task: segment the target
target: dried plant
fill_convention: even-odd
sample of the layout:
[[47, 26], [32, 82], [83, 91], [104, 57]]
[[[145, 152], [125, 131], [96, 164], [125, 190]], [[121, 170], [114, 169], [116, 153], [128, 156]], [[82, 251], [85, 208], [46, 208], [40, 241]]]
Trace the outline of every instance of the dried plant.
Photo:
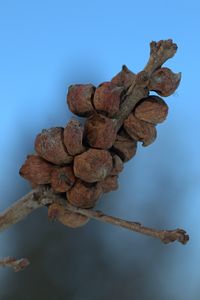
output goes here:
[[[177, 45], [170, 39], [150, 43], [150, 58], [144, 70], [135, 75], [126, 66], [109, 82], [105, 82], [96, 87], [91, 84], [79, 84], [70, 86], [67, 95], [67, 101], [69, 108], [74, 114], [86, 118], [84, 125], [75, 119], [70, 120], [65, 128], [59, 127], [44, 129], [35, 139], [35, 154], [28, 156], [19, 173], [32, 184], [32, 191], [16, 202], [0, 215], [0, 230], [4, 230], [23, 219], [34, 210], [43, 206], [48, 206], [48, 219], [55, 219], [67, 226], [74, 228], [85, 225], [91, 218], [116, 225], [121, 227], [157, 238], [166, 243], [178, 241], [184, 245], [190, 238], [183, 229], [167, 230], [158, 230], [146, 227], [137, 222], [127, 221], [107, 215], [102, 212], [93, 209], [103, 193], [118, 189], [118, 177], [123, 168], [123, 164], [136, 154], [138, 141], [144, 146], [148, 146], [155, 141], [157, 134], [156, 126], [167, 118], [168, 106], [160, 96], [165, 97], [173, 94], [179, 85], [181, 78], [181, 73], [174, 74], [169, 68], [161, 67], [169, 58], [173, 57], [177, 50]], [[28, 263], [21, 264], [21, 260], [3, 259], [0, 264], [4, 266], [14, 266], [15, 271], [22, 270], [21, 265], [25, 267]], [[151, 90], [156, 92], [159, 96], [150, 94]]]

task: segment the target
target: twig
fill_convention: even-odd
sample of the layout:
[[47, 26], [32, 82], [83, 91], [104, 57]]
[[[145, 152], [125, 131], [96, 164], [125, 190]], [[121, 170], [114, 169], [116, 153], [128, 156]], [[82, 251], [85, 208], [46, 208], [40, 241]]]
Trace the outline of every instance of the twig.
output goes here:
[[173, 43], [172, 39], [167, 39], [169, 40], [161, 40], [158, 42], [152, 41], [150, 44], [150, 57], [148, 62], [144, 70], [148, 75], [150, 77], [154, 71], [160, 67], [163, 64], [170, 58], [172, 58], [175, 54], [178, 48], [176, 44], [174, 43]]
[[13, 268], [15, 272], [21, 271], [22, 270], [27, 267], [30, 263], [28, 260], [29, 259], [24, 258], [20, 259], [16, 259], [12, 257], [5, 257], [7, 258], [0, 259], [0, 266], [5, 267], [9, 267]]
[[33, 190], [14, 203], [14, 204], [1, 214], [0, 215], [0, 231], [2, 231], [15, 224], [23, 219], [27, 216], [33, 211], [47, 204], [49, 204], [53, 202], [57, 199], [57, 195], [53, 193], [52, 193], [50, 189], [46, 187], [42, 187], [34, 189]]
[[180, 229], [170, 230], [158, 230], [151, 228], [143, 226], [140, 223], [131, 221], [124, 220], [119, 218], [107, 215], [100, 211], [98, 211], [87, 209], [77, 208], [67, 203], [66, 208], [67, 209], [73, 212], [75, 212], [83, 215], [103, 222], [108, 223], [121, 227], [125, 228], [138, 233], [151, 236], [159, 239], [164, 243], [166, 244], [172, 242], [177, 241], [183, 244], [186, 244], [189, 239], [189, 237], [184, 230]]
[[142, 226], [140, 223], [122, 220], [122, 219], [106, 215], [102, 212], [89, 209], [85, 209], [77, 208], [67, 203], [63, 196], [55, 193], [49, 188], [40, 187], [34, 190], [25, 196], [20, 199], [9, 208], [5, 212], [0, 215], [0, 231], [4, 230], [14, 224], [22, 220], [23, 219], [34, 210], [44, 205], [55, 203], [64, 203], [65, 207], [68, 211], [74, 212], [103, 222], [110, 223], [117, 226], [129, 229], [130, 230], [157, 238], [161, 240], [162, 242], [167, 243], [175, 241], [179, 241], [180, 243], [185, 244], [189, 239], [189, 237], [184, 230], [180, 229], [172, 230], [157, 230], [150, 228]]
[[134, 108], [137, 103], [143, 98], [147, 97], [149, 92], [147, 86], [148, 88], [149, 79], [153, 72], [161, 66], [165, 61], [174, 56], [177, 50], [177, 45], [170, 39], [166, 40], [162, 40], [158, 42], [152, 41], [150, 44], [150, 57], [146, 66], [143, 71], [139, 72], [136, 76], [133, 83], [129, 88], [125, 96], [125, 99], [122, 104], [119, 113], [113, 118], [117, 119], [117, 130], [122, 126], [123, 122], [129, 115]]

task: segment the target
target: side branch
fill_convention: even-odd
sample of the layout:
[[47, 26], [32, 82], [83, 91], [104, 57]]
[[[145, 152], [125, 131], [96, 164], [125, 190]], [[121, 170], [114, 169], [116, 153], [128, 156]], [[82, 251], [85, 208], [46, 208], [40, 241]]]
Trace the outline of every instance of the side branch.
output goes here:
[[50, 188], [42, 187], [33, 190], [29, 193], [20, 199], [4, 212], [0, 216], [0, 232], [8, 228], [12, 225], [15, 224], [23, 219], [27, 216], [33, 211], [45, 205], [53, 203], [59, 203], [64, 205], [66, 210], [76, 213], [104, 222], [108, 223], [131, 230], [136, 232], [154, 237], [160, 239], [162, 242], [167, 243], [175, 241], [178, 241], [183, 244], [186, 244], [189, 239], [189, 237], [184, 230], [180, 229], [172, 230], [158, 230], [146, 227], [141, 225], [140, 223], [123, 220], [119, 218], [107, 215], [100, 211], [96, 211], [91, 209], [84, 209], [75, 207], [66, 202], [66, 200], [61, 196], [63, 195], [55, 194]]
[[167, 39], [169, 40], [161, 40], [158, 42], [152, 41], [150, 44], [150, 57], [148, 62], [144, 70], [148, 75], [150, 77], [155, 70], [161, 67], [161, 65], [165, 63], [166, 61], [174, 56], [178, 48], [176, 44], [174, 43], [173, 43], [172, 39]]
[[6, 229], [22, 220], [26, 217], [33, 211], [47, 204], [49, 204], [53, 202], [57, 199], [57, 195], [53, 194], [50, 189], [45, 187], [41, 187], [39, 188], [33, 189], [33, 190], [14, 203], [14, 204], [2, 213], [0, 215], [0, 231], [4, 231]]
[[[143, 98], [147, 97], [149, 93], [148, 84], [149, 84], [149, 80], [154, 71], [155, 71], [162, 66], [162, 64], [175, 55], [178, 47], [171, 39], [166, 40], [162, 40], [158, 42], [154, 42], [154, 41], [150, 43], [150, 56], [147, 64], [143, 70], [136, 75], [134, 79], [125, 96], [124, 102], [121, 105], [119, 113], [113, 117], [118, 121], [116, 126], [118, 130], [122, 126], [123, 122], [129, 115], [139, 101]], [[177, 78], [177, 82], [180, 81], [180, 72]]]
[[0, 266], [5, 267], [9, 267], [14, 268], [12, 269], [16, 272], [21, 271], [27, 267], [30, 263], [29, 263], [28, 259], [24, 258], [20, 259], [16, 259], [12, 257], [5, 257], [7, 258], [0, 259]]
[[187, 243], [189, 239], [189, 235], [187, 235], [185, 231], [181, 229], [169, 230], [158, 230], [151, 228], [143, 226], [138, 222], [129, 221], [125, 220], [115, 217], [107, 215], [100, 211], [96, 211], [94, 210], [77, 208], [69, 204], [67, 204], [66, 209], [83, 215], [103, 222], [112, 224], [141, 234], [152, 236], [152, 237], [160, 239], [162, 242], [166, 244], [172, 242], [177, 241], [183, 244]]

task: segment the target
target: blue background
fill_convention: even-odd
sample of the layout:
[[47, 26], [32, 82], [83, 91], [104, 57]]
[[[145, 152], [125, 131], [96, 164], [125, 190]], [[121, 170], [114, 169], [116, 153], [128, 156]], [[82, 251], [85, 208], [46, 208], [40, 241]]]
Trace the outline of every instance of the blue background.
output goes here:
[[191, 239], [187, 246], [182, 246], [178, 244], [162, 245], [159, 241], [107, 225], [91, 221], [83, 228], [74, 231], [48, 222], [45, 208], [35, 213], [19, 224], [2, 233], [0, 237], [0, 256], [23, 256], [31, 258], [31, 266], [24, 272], [15, 274], [10, 270], [0, 269], [1, 286], [0, 291], [0, 299], [74, 299], [78, 300], [101, 299], [161, 299], [192, 300], [199, 299], [200, 289], [200, 239], [199, 232], [200, 166], [199, 151], [200, 147], [199, 128], [200, 123], [199, 116], [200, 105], [199, 98], [200, 41], [199, 34], [200, 23], [199, 12], [200, 6], [198, 1], [104, 1], [60, 1], [19, 1], [0, 0], [0, 200], [1, 211], [30, 190], [30, 185], [17, 174], [28, 152], [32, 154], [35, 135], [43, 128], [65, 125], [71, 116], [65, 101], [68, 85], [75, 83], [92, 83], [96, 85], [113, 77], [120, 69], [123, 63], [135, 72], [141, 71], [149, 56], [149, 41], [171, 38], [177, 43], [179, 48], [176, 56], [165, 64], [176, 72], [182, 71], [182, 79], [180, 87], [174, 95], [166, 99], [170, 109], [167, 121], [158, 126], [158, 137], [154, 144], [146, 148], [139, 147], [136, 157], [128, 163], [120, 177], [120, 190], [104, 196], [97, 207], [109, 213], [128, 219], [140, 221], [146, 225], [162, 228], [183, 227], [190, 233]]

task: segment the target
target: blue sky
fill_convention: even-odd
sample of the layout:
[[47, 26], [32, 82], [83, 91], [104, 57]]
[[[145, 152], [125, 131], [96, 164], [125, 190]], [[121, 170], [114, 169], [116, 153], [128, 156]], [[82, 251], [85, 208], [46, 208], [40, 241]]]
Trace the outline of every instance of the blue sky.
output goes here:
[[[200, 242], [198, 233], [200, 204], [199, 171], [200, 161], [199, 157], [200, 141], [199, 135], [200, 121], [199, 115], [200, 107], [199, 96], [200, 40], [199, 36], [200, 20], [199, 14], [200, 8], [199, 1], [116, 1], [87, 1], [46, 1], [19, 1], [1, 0], [0, 5], [0, 145], [1, 150], [0, 163], [1, 168], [0, 175], [0, 210], [4, 209], [25, 191], [29, 189], [28, 184], [18, 176], [18, 171], [27, 153], [32, 153], [35, 135], [43, 128], [58, 126], [64, 126], [71, 116], [65, 102], [67, 87], [74, 83], [92, 83], [96, 85], [113, 77], [120, 69], [123, 63], [135, 72], [141, 71], [148, 58], [150, 41], [171, 38], [178, 44], [178, 51], [175, 57], [165, 65], [177, 72], [182, 71], [182, 81], [177, 92], [166, 100], [170, 108], [170, 114], [167, 121], [159, 128], [159, 138], [156, 143], [147, 149], [140, 148], [137, 159], [134, 165], [137, 170], [141, 170], [140, 176], [136, 178], [138, 192], [144, 202], [136, 207], [137, 213], [141, 214], [149, 194], [156, 189], [156, 183], [150, 180], [153, 174], [159, 178], [158, 172], [165, 169], [177, 172], [178, 186], [183, 185], [182, 194], [182, 200], [178, 217], [181, 226], [185, 226], [192, 235], [192, 242], [185, 251], [187, 263], [183, 267], [179, 261], [180, 273], [175, 275], [186, 283], [188, 279], [184, 272], [193, 272], [193, 288], [179, 298], [173, 299], [196, 299], [195, 289], [199, 283], [200, 274], [196, 268], [199, 261]], [[128, 192], [126, 188], [130, 182], [124, 178], [130, 177], [133, 171], [133, 166], [129, 162], [121, 180], [122, 188], [119, 195], [127, 198], [127, 204], [130, 208], [131, 188]], [[130, 213], [130, 209], [124, 210], [120, 207], [122, 216]], [[145, 190], [143, 185], [144, 177], [146, 183]], [[192, 256], [190, 263], [187, 259]], [[174, 226], [179, 226], [178, 221]], [[174, 295], [179, 295], [178, 290]]]

